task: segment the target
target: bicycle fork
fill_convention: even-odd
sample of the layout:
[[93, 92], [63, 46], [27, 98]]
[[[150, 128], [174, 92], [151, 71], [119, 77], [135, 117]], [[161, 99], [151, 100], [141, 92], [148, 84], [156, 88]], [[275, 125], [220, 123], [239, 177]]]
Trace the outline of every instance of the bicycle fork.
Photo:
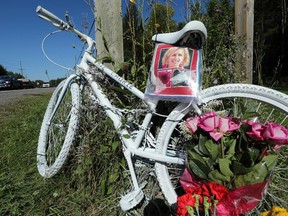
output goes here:
[[69, 85], [70, 85], [72, 80], [76, 77], [78, 76], [74, 74], [70, 76], [69, 76], [65, 82], [63, 86], [59, 96], [56, 103], [49, 120], [48, 119], [48, 124], [50, 125], [53, 118], [54, 118], [55, 114], [59, 107], [60, 103], [61, 103], [63, 98], [64, 98], [65, 92], [66, 92], [68, 88], [69, 90]]

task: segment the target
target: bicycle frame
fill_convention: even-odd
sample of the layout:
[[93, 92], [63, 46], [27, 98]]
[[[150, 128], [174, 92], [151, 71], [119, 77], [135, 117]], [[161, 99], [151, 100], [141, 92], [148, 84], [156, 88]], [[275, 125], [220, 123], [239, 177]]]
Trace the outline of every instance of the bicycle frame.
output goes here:
[[[158, 103], [158, 101], [152, 101], [144, 99], [144, 93], [135, 87], [106, 66], [98, 62], [96, 62], [95, 58], [91, 56], [89, 50], [86, 50], [84, 55], [78, 67], [81, 69], [77, 71], [85, 70], [83, 71], [87, 72], [89, 69], [88, 62], [92, 64], [102, 72], [111, 78], [121, 86], [125, 88], [133, 94], [142, 100], [145, 101], [148, 106], [148, 108], [151, 112], [147, 113], [143, 121], [139, 131], [137, 131], [136, 139], [133, 141], [130, 133], [125, 129], [120, 129], [122, 125], [121, 120], [121, 114], [111, 111], [117, 109], [109, 100], [97, 82], [93, 79], [92, 75], [88, 73], [84, 73], [80, 72], [81, 75], [87, 80], [93, 91], [99, 100], [101, 105], [103, 105], [107, 114], [112, 121], [116, 130], [119, 134], [119, 136], [125, 147], [127, 151], [131, 152], [132, 155], [137, 155], [148, 159], [152, 159], [161, 162], [166, 162], [170, 163], [183, 164], [183, 161], [177, 158], [165, 156], [161, 156], [151, 149], [147, 148], [143, 149], [139, 147], [144, 137], [152, 118], [153, 114]], [[70, 82], [71, 79], [66, 81]]]
[[[94, 49], [95, 43], [93, 39], [77, 30], [68, 22], [68, 24], [63, 21], [50, 12], [39, 6], [37, 10], [40, 17], [48, 21], [61, 30], [69, 31], [75, 34], [80, 38], [85, 40], [87, 44], [87, 47], [81, 60], [79, 66], [77, 64], [76, 73], [69, 76], [66, 80], [56, 104], [51, 116], [49, 123], [50, 122], [57, 110], [63, 98], [66, 91], [70, 86], [71, 83], [78, 79], [81, 80], [81, 76], [88, 82], [97, 98], [98, 98], [100, 103], [105, 109], [106, 114], [113, 122], [115, 129], [118, 133], [124, 147], [123, 151], [128, 164], [132, 180], [135, 190], [139, 189], [139, 187], [132, 160], [132, 155], [133, 155], [159, 162], [179, 164], [184, 164], [184, 159], [162, 155], [156, 152], [155, 148], [139, 147], [149, 127], [152, 117], [155, 112], [156, 107], [158, 103], [158, 100], [145, 100], [144, 93], [128, 82], [106, 66], [96, 61], [96, 60], [92, 55]], [[117, 109], [109, 100], [102, 90], [100, 85], [93, 78], [92, 74], [89, 73], [89, 67], [88, 63], [92, 64], [104, 74], [108, 76], [121, 86], [125, 88], [147, 104], [150, 111], [145, 116], [139, 130], [138, 129], [136, 137], [133, 141], [131, 134], [125, 128], [123, 129], [121, 120], [122, 114], [120, 113], [112, 111]]]

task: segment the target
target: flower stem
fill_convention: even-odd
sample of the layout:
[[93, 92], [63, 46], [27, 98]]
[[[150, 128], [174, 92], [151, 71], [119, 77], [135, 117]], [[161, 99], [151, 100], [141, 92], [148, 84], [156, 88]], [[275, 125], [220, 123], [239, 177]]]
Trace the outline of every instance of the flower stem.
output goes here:
[[220, 144], [221, 148], [221, 158], [224, 158], [224, 144], [223, 137], [221, 137], [220, 142], [221, 146]]
[[219, 200], [214, 200], [213, 205], [213, 216], [216, 216], [216, 209], [218, 201]]
[[197, 213], [197, 216], [200, 216], [199, 211], [199, 203], [200, 195], [195, 195], [196, 201], [194, 205]]

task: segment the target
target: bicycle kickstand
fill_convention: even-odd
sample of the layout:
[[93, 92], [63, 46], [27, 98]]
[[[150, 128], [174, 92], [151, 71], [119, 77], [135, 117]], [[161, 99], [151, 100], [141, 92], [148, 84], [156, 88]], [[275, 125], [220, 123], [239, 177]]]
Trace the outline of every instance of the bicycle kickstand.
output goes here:
[[134, 188], [134, 190], [130, 192], [123, 196], [122, 197], [120, 201], [120, 206], [123, 211], [125, 211], [129, 210], [133, 208], [137, 205], [143, 200], [144, 196], [144, 194], [142, 190], [139, 186], [135, 172], [134, 167], [132, 162], [131, 153], [129, 150], [125, 149], [124, 151], [124, 155], [128, 164], [128, 169], [129, 167], [130, 174]]

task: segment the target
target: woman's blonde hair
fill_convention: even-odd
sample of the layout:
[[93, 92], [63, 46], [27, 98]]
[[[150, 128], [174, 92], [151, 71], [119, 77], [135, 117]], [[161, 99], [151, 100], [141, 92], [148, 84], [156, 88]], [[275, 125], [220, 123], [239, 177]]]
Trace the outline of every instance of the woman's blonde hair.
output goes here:
[[184, 67], [184, 66], [188, 66], [190, 62], [190, 58], [188, 48], [180, 47], [172, 47], [168, 49], [165, 53], [162, 59], [162, 66], [165, 65], [167, 66], [168, 64], [168, 60], [171, 55], [178, 50], [183, 50], [184, 55], [182, 64], [180, 65]]

